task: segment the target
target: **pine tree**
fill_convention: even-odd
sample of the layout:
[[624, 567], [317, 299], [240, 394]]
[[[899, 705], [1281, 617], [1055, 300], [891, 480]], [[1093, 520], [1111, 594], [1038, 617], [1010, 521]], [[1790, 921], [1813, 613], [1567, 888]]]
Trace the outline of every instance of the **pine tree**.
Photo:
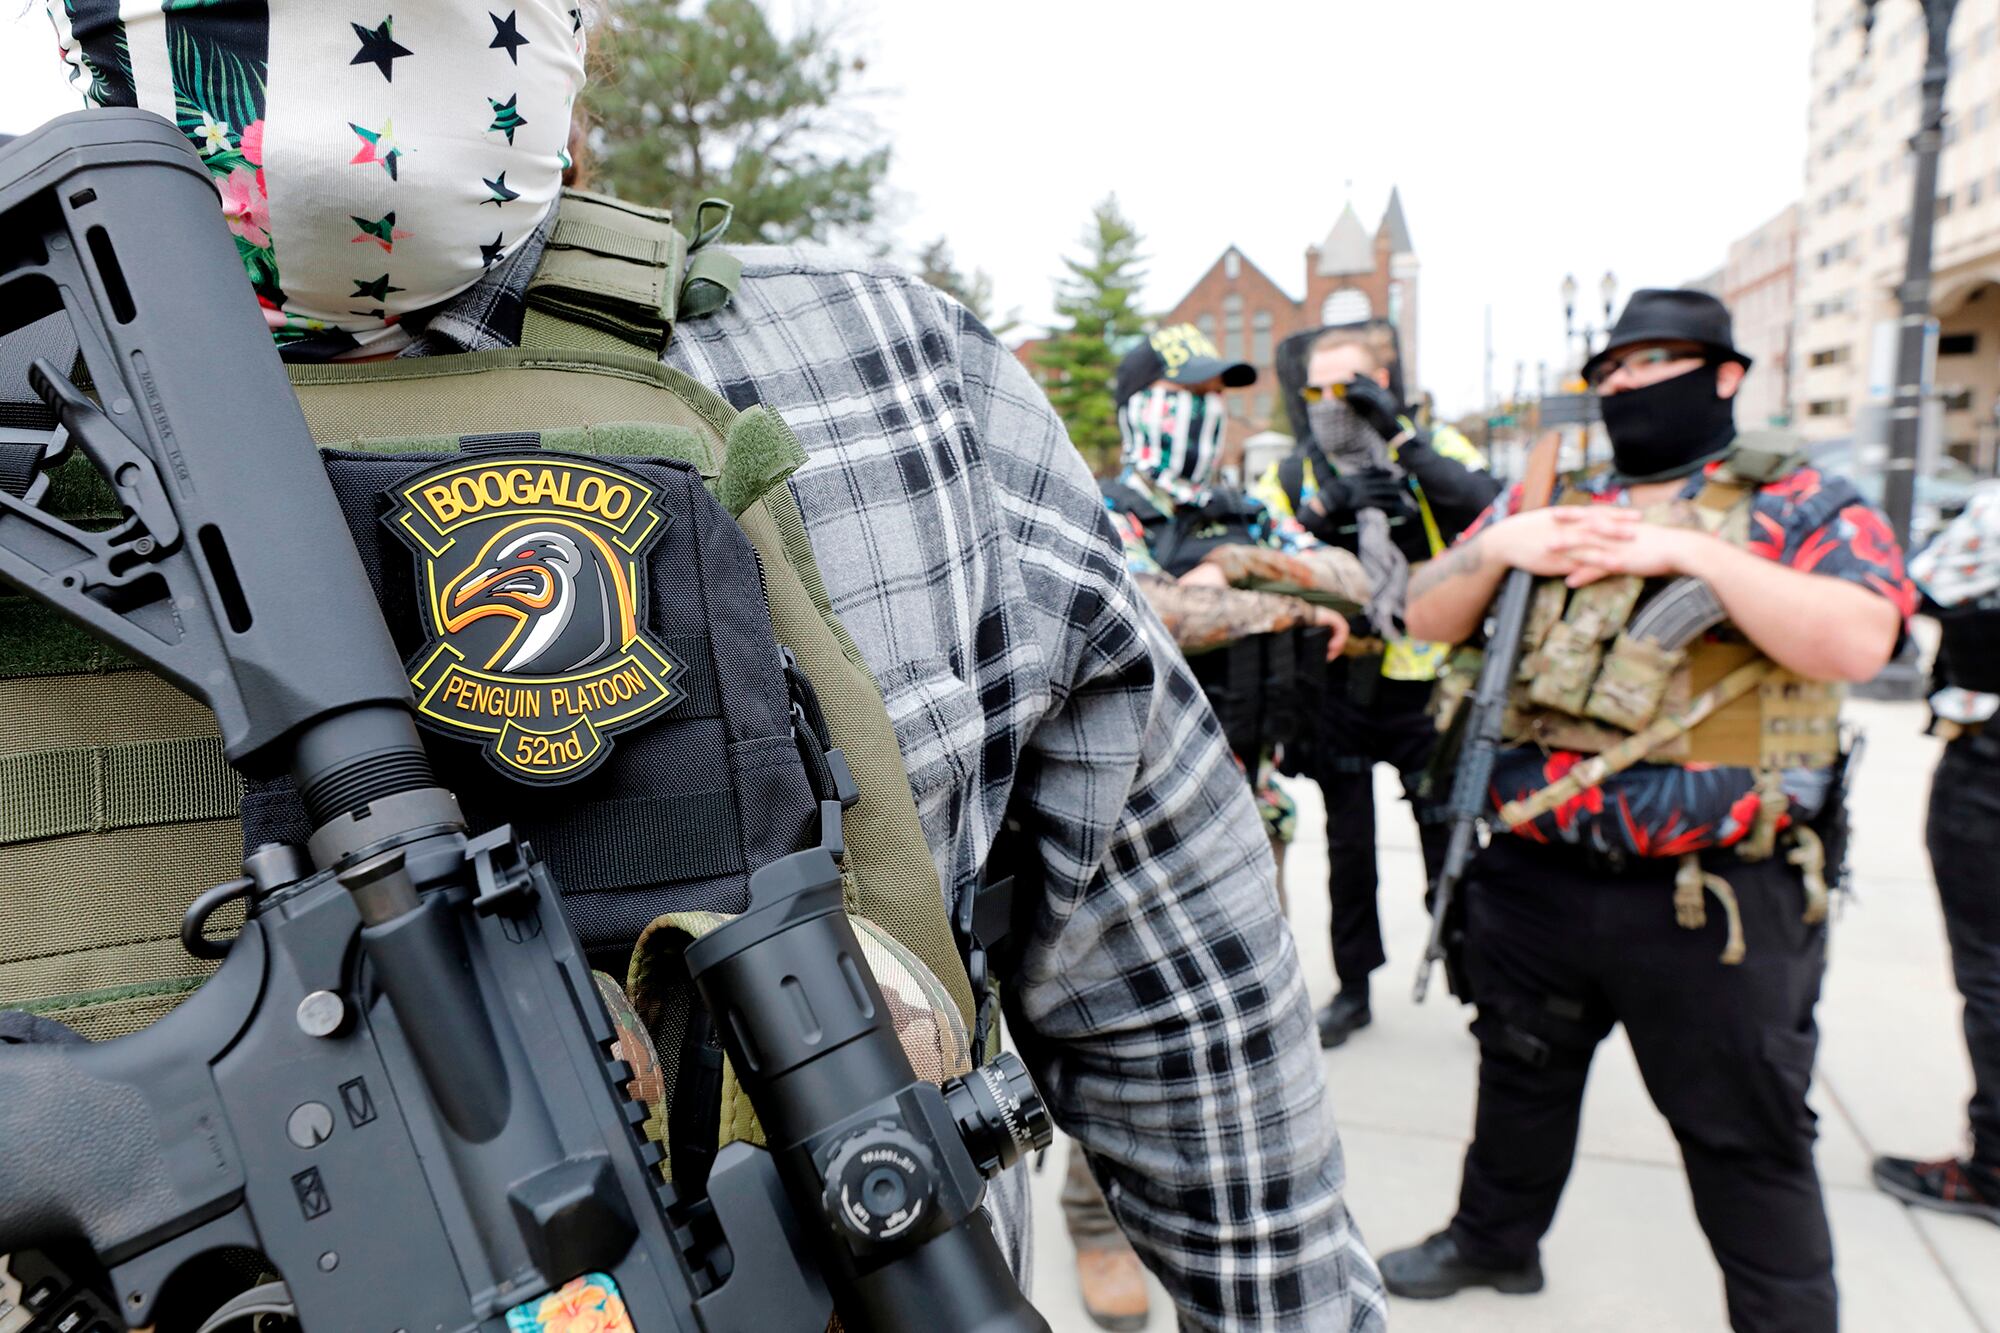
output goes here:
[[692, 225], [699, 200], [718, 195], [735, 205], [733, 238], [778, 243], [868, 230], [875, 221], [890, 154], [858, 108], [851, 81], [864, 64], [838, 50], [832, 30], [808, 23], [788, 37], [775, 32], [759, 0], [613, 0], [593, 34], [593, 63], [604, 71], [587, 86], [591, 186], [637, 203], [669, 206], [683, 226]]
[[1063, 259], [1069, 275], [1058, 283], [1056, 312], [1068, 325], [1055, 333], [1040, 354], [1039, 363], [1051, 372], [1048, 387], [1050, 401], [1066, 424], [1073, 442], [1099, 476], [1116, 469], [1120, 443], [1111, 393], [1119, 354], [1113, 347], [1145, 332], [1145, 321], [1135, 302], [1145, 277], [1139, 232], [1121, 213], [1114, 194], [1095, 207], [1091, 224], [1083, 234], [1084, 257]]

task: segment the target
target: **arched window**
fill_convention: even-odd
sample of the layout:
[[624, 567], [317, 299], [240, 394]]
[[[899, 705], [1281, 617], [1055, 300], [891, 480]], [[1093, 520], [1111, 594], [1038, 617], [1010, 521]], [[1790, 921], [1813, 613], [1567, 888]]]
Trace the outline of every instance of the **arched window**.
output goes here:
[[1216, 322], [1214, 316], [1208, 313], [1203, 313], [1197, 317], [1195, 322], [1198, 329], [1201, 333], [1212, 345], [1215, 341], [1216, 331]]
[[1271, 364], [1273, 353], [1273, 317], [1268, 310], [1257, 310], [1252, 317], [1253, 340], [1251, 361], [1259, 367], [1266, 367]]
[[1344, 288], [1329, 294], [1321, 309], [1321, 323], [1329, 325], [1357, 323], [1371, 318], [1374, 312], [1372, 304], [1366, 294], [1354, 288]]
[[1220, 349], [1224, 358], [1231, 361], [1244, 360], [1243, 302], [1240, 295], [1232, 293], [1224, 297], [1223, 303], [1224, 321], [1224, 337]]

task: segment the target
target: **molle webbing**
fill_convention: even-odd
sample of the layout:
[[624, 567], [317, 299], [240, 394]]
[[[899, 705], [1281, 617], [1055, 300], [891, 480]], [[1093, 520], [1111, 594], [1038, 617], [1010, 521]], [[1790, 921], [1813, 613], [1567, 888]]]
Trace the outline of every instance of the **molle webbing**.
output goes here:
[[[692, 244], [675, 229], [670, 212], [632, 205], [609, 197], [566, 190], [538, 268], [527, 289], [522, 346], [616, 353], [645, 352], [656, 358], [665, 347], [676, 319], [710, 313], [725, 304], [740, 282], [740, 262], [709, 245], [727, 228], [727, 205], [720, 220], [700, 232]], [[699, 223], [716, 201], [706, 201], [696, 216]]]
[[[190, 992], [213, 967], [188, 957], [177, 939], [181, 914], [196, 894], [239, 873], [242, 848], [236, 818], [242, 783], [224, 760], [210, 713], [145, 672], [121, 671], [0, 679], [0, 857], [9, 926], [0, 935], [0, 1008], [30, 1008], [100, 1039], [120, 1035], [149, 1024]], [[5, 624], [0, 643], [13, 642], [15, 625]]]

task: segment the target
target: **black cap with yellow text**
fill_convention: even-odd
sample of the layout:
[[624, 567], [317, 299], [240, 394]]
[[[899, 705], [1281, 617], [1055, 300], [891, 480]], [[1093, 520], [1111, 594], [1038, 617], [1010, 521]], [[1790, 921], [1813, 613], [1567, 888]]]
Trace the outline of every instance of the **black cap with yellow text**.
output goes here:
[[1115, 376], [1114, 401], [1119, 407], [1144, 388], [1162, 379], [1181, 385], [1201, 384], [1219, 378], [1225, 388], [1241, 388], [1253, 384], [1258, 376], [1255, 367], [1245, 362], [1224, 360], [1210, 339], [1194, 325], [1184, 323], [1161, 328], [1134, 346], [1120, 362]]

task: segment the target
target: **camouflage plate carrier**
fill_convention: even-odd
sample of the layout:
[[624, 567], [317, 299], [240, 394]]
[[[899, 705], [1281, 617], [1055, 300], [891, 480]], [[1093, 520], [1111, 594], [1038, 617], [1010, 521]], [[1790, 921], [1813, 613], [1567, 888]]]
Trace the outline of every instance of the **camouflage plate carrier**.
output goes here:
[[[1528, 823], [1640, 761], [1747, 767], [1755, 772], [1759, 809], [1752, 830], [1732, 848], [1743, 860], [1764, 860], [1779, 850], [1779, 821], [1789, 805], [1780, 780], [1786, 768], [1827, 768], [1840, 758], [1839, 710], [1845, 687], [1800, 676], [1778, 666], [1729, 626], [1722, 606], [1701, 580], [1611, 576], [1572, 591], [1559, 577], [1537, 582], [1504, 731], [1507, 742], [1589, 755], [1553, 784], [1502, 807], [1498, 819], [1509, 828]], [[1755, 494], [1803, 465], [1797, 438], [1776, 431], [1742, 435], [1692, 500], [1675, 500], [1646, 510], [1644, 521], [1698, 528], [1739, 546], [1748, 543]], [[1727, 883], [1690, 855], [1682, 857], [1674, 901], [1680, 924], [1696, 930], [1707, 922], [1703, 893], [1713, 893], [1726, 910], [1730, 931], [1722, 962], [1739, 963], [1745, 950], [1736, 900]], [[1808, 922], [1824, 919], [1827, 897], [1823, 856], [1814, 830], [1797, 823], [1785, 829], [1785, 855], [1805, 873]], [[1456, 652], [1440, 685], [1438, 716], [1443, 729], [1478, 675], [1478, 650]], [[1557, 504], [1588, 504], [1594, 501], [1573, 477]]]
[[[906, 1011], [900, 1026], [916, 1070], [935, 1079], [962, 1073], [997, 1042], [992, 1001], [967, 976], [968, 932], [949, 919], [891, 724], [876, 683], [830, 607], [788, 478], [806, 457], [789, 429], [766, 409], [738, 410], [659, 359], [676, 320], [718, 310], [734, 289], [741, 266], [715, 247], [727, 209], [689, 245], [664, 212], [567, 191], [530, 288], [521, 348], [373, 363], [291, 366], [291, 376], [361, 546], [397, 547], [385, 521], [391, 494], [361, 483], [393, 464], [414, 477], [498, 447], [545, 448], [572, 474], [588, 473], [592, 454], [641, 477], [699, 479], [662, 528], [661, 550], [709, 511], [728, 533], [699, 543], [700, 571], [714, 551], [760, 573], [767, 606], [736, 596], [761, 629], [731, 631], [747, 644], [764, 634], [759, 674], [794, 681], [790, 732], [817, 744], [767, 742], [764, 764], [796, 788], [795, 772], [848, 798], [828, 836], [844, 839], [848, 905], [886, 996]], [[280, 828], [265, 800], [290, 798], [246, 784], [226, 761], [208, 712], [31, 602], [0, 595], [0, 873], [8, 911], [0, 942], [0, 1008], [29, 1009], [101, 1040], [144, 1028], [196, 989], [215, 964], [191, 958], [179, 940], [183, 912], [200, 892], [240, 874], [245, 830]], [[655, 1112], [651, 1131], [666, 1142], [669, 1095], [690, 1059], [714, 1064], [690, 1123], [714, 1144], [760, 1136], [716, 1042], [690, 1041], [691, 1001], [679, 952], [742, 905], [742, 895], [717, 890], [629, 923], [612, 914], [575, 917], [594, 958], [629, 960], [627, 1033], [640, 1023], [658, 1044], [657, 1061], [633, 1052]], [[541, 828], [535, 843], [565, 878], [556, 845], [588, 876], [608, 862], [642, 896], [648, 883], [734, 884], [748, 869], [655, 870], [631, 858], [700, 859], [699, 839], [668, 838], [603, 794], [588, 802], [518, 784], [449, 740], [432, 747], [451, 786], [486, 793], [494, 817]], [[668, 643], [654, 666], [672, 687], [716, 696], [733, 684], [702, 673], [686, 644]], [[107, 514], [108, 489], [66, 473], [50, 506], [69, 515]], [[590, 728], [522, 743], [522, 763], [539, 754], [596, 763]], [[659, 710], [673, 726], [709, 725], [720, 704], [674, 698]], [[378, 584], [399, 642], [408, 642], [413, 591]], [[651, 541], [633, 540], [628, 569], [639, 583]], [[733, 795], [746, 826], [760, 815], [754, 790]], [[595, 683], [596, 702], [619, 700], [623, 677]], [[626, 756], [628, 773], [646, 732], [616, 739]], [[819, 755], [846, 771], [813, 773]], [[483, 697], [461, 680], [462, 702]], [[776, 685], [781, 724], [787, 687]]]

